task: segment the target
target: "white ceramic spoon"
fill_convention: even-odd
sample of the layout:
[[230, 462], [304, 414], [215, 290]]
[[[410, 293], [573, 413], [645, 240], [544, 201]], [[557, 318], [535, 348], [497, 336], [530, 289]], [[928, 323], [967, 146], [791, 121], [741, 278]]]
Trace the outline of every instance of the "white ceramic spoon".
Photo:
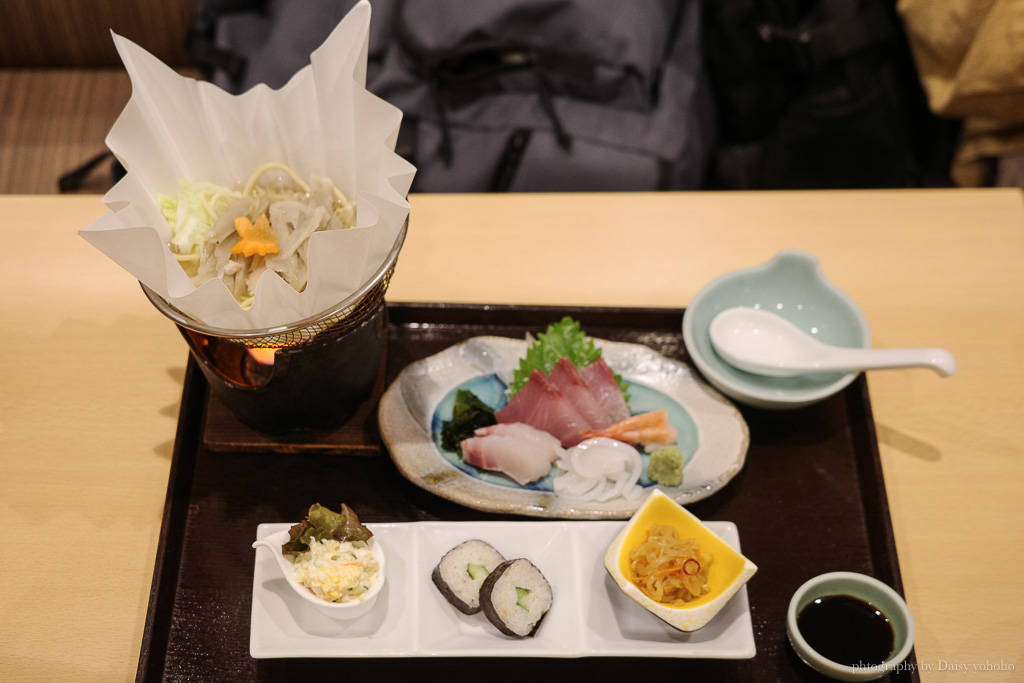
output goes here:
[[712, 343], [717, 353], [731, 365], [745, 371], [766, 376], [784, 377], [825, 372], [856, 372], [860, 370], [916, 367], [931, 368], [945, 378], [955, 373], [955, 360], [949, 352], [938, 348], [874, 349], [859, 349], [839, 347], [823, 343], [785, 319], [771, 312], [745, 307], [734, 307], [721, 312], [712, 320], [709, 331]]

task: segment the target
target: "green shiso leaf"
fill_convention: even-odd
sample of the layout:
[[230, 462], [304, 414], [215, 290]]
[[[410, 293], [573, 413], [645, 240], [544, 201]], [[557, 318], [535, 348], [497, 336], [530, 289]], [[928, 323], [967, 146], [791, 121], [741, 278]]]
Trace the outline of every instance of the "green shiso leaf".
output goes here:
[[496, 424], [494, 410], [488, 406], [471, 391], [464, 389], [459, 389], [456, 393], [453, 409], [452, 420], [443, 422], [441, 429], [441, 445], [443, 449], [450, 452], [461, 453], [461, 443], [464, 439], [472, 437], [476, 429]]
[[289, 541], [282, 545], [282, 552], [286, 555], [299, 555], [309, 550], [309, 542], [313, 539], [320, 541], [331, 539], [343, 542], [368, 541], [372, 536], [372, 532], [360, 522], [355, 512], [345, 504], [341, 504], [341, 513], [336, 513], [317, 503], [310, 507], [306, 519], [289, 529]]
[[[601, 358], [601, 350], [596, 347], [592, 339], [582, 330], [579, 322], [567, 316], [560, 321], [549, 325], [546, 332], [538, 334], [537, 340], [529, 347], [526, 354], [515, 371], [506, 395], [511, 399], [526, 383], [533, 371], [538, 369], [546, 374], [550, 373], [556, 363], [563, 357], [569, 358], [578, 368], [582, 368]], [[625, 400], [630, 401], [626, 383], [617, 373], [615, 378], [623, 392]]]

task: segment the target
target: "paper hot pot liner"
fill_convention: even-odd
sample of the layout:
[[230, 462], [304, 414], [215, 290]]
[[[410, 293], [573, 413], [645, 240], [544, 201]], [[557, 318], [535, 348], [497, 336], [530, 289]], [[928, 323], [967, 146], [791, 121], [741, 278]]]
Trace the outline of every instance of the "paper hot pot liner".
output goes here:
[[[128, 174], [102, 198], [110, 211], [78, 233], [178, 310], [210, 326], [239, 331], [272, 328], [308, 318], [336, 306], [376, 273], [394, 246], [410, 208], [406, 198], [416, 168], [394, 153], [402, 112], [365, 89], [371, 5], [364, 0], [353, 8], [311, 56], [311, 62], [278, 91], [262, 84], [235, 96], [210, 83], [183, 77], [133, 42], [113, 33], [113, 39], [132, 81], [133, 94], [105, 142], [125, 167]], [[245, 311], [218, 278], [196, 289], [167, 246], [171, 233], [156, 201], [160, 193], [176, 195], [182, 178], [235, 187], [268, 160], [285, 163], [307, 182], [314, 173], [325, 176], [358, 205], [355, 228], [315, 232], [310, 239], [307, 287], [298, 293], [275, 273], [267, 271], [259, 281], [251, 308]]]

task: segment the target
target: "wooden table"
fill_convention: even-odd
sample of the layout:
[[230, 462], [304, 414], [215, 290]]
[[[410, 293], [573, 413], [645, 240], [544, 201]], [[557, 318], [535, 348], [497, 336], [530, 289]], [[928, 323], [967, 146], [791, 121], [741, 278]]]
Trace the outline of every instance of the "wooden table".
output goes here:
[[[907, 599], [917, 621], [917, 653], [923, 680], [963, 680], [978, 667], [985, 681], [1024, 676], [1024, 546], [1020, 543], [1024, 506], [1024, 204], [1018, 190], [931, 190], [736, 194], [414, 195], [409, 235], [387, 298], [406, 301], [684, 307], [705, 283], [727, 271], [764, 262], [783, 247], [816, 253], [827, 276], [857, 301], [870, 322], [875, 346], [944, 346], [957, 357], [958, 373], [950, 380], [923, 370], [872, 373], [869, 384]], [[96, 196], [0, 196], [4, 253], [0, 284], [0, 539], [6, 563], [0, 585], [0, 680], [110, 681], [135, 678], [188, 349], [170, 322], [150, 305], [133, 279], [74, 233], [106, 211]]]

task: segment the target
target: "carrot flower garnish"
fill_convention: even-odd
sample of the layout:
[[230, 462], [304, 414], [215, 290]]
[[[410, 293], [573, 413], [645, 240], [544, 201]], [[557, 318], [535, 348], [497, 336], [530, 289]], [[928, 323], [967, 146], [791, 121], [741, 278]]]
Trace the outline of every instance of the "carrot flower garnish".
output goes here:
[[266, 214], [261, 214], [253, 224], [248, 217], [242, 216], [235, 219], [235, 230], [242, 239], [231, 248], [232, 254], [244, 254], [247, 258], [257, 254], [264, 256], [278, 252], [279, 248]]

